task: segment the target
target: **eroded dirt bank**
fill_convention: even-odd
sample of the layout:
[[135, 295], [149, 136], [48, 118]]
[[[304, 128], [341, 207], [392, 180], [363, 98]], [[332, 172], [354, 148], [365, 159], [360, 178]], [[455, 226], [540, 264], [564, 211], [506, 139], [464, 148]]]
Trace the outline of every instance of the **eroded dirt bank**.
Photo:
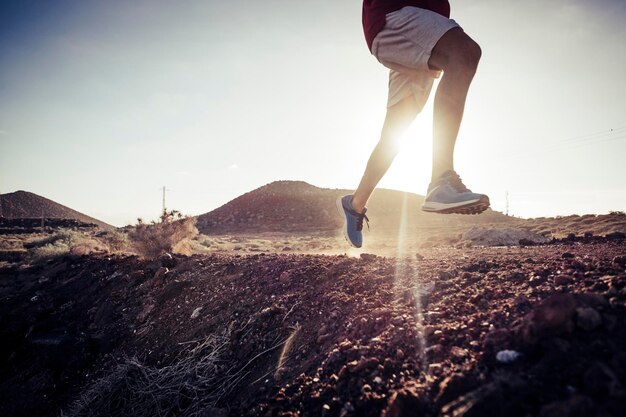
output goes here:
[[430, 250], [403, 260], [390, 258], [261, 254], [249, 256], [162, 257], [154, 263], [128, 258], [64, 257], [37, 266], [0, 270], [0, 415], [65, 415], [340, 416], [564, 416], [621, 416], [626, 395], [626, 244], [620, 239], [588, 244], [577, 243], [521, 248], [489, 248]]

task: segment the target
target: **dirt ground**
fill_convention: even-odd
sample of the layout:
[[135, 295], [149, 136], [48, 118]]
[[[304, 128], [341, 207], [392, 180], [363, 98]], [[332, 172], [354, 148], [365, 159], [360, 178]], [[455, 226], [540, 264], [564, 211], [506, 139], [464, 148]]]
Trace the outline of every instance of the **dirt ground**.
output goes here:
[[345, 416], [625, 416], [626, 388], [626, 245], [622, 235], [612, 238], [570, 239], [543, 246], [482, 248], [430, 248], [399, 257], [259, 253], [243, 255], [210, 254], [187, 257], [165, 255], [153, 262], [118, 256], [62, 256], [31, 265], [8, 265], [0, 271], [0, 415], [15, 416]]

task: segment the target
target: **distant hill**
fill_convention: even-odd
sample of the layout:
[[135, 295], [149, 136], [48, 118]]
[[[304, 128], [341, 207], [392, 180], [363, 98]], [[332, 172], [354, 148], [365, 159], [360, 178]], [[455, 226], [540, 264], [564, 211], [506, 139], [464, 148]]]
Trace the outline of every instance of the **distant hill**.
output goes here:
[[100, 227], [109, 229], [115, 227], [113, 226], [84, 214], [46, 198], [33, 193], [20, 190], [12, 193], [4, 194], [0, 195], [0, 213], [3, 217], [8, 219], [25, 218], [41, 218], [42, 216], [46, 218], [65, 219], [73, 219], [85, 223], [93, 223]]
[[[214, 210], [199, 216], [197, 226], [201, 232], [210, 235], [236, 233], [248, 234], [268, 232], [305, 233], [323, 232], [327, 233], [336, 232], [341, 225], [341, 218], [338, 214], [335, 205], [336, 197], [349, 193], [349, 190], [320, 188], [301, 181], [276, 181], [242, 195]], [[517, 224], [519, 220], [491, 210], [476, 216], [450, 215], [443, 216], [425, 213], [419, 209], [425, 197], [416, 194], [386, 189], [377, 189], [368, 203], [368, 216], [371, 220], [371, 227], [391, 234], [398, 232], [401, 221], [408, 230], [415, 228], [447, 228], [498, 223]]]

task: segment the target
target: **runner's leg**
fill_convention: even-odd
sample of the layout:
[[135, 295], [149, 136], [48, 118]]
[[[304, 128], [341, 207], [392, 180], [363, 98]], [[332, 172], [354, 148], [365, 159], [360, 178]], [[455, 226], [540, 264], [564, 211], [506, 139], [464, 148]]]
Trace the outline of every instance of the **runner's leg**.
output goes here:
[[443, 70], [443, 75], [436, 92], [434, 104], [433, 131], [433, 162], [431, 182], [436, 180], [445, 172], [453, 169], [453, 156], [455, 144], [463, 115], [465, 103], [469, 87], [474, 76], [481, 54], [481, 50], [478, 44], [474, 41], [460, 28], [453, 28], [444, 34], [433, 48], [429, 62], [430, 68]]
[[418, 113], [419, 108], [413, 95], [409, 95], [393, 106], [388, 108], [381, 134], [381, 138], [370, 156], [365, 172], [355, 193], [352, 200], [352, 208], [358, 212], [363, 212], [367, 202], [377, 184], [388, 170], [399, 150], [399, 139], [413, 121]]

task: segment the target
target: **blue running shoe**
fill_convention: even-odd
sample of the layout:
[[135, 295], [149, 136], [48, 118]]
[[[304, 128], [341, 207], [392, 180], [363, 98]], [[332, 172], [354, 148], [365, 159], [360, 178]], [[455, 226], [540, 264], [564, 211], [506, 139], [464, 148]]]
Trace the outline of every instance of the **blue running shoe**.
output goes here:
[[428, 193], [421, 208], [423, 211], [444, 214], [479, 214], [486, 210], [490, 205], [488, 196], [471, 192], [463, 183], [458, 174], [454, 171], [450, 170], [441, 175], [437, 180], [431, 183], [428, 189]]
[[336, 200], [338, 210], [341, 215], [345, 217], [344, 228], [343, 226], [344, 235], [349, 244], [354, 247], [359, 248], [362, 246], [363, 241], [362, 232], [364, 219], [366, 221], [369, 229], [369, 220], [365, 214], [367, 210], [366, 208], [363, 213], [359, 213], [353, 209], [351, 203], [353, 196], [351, 195], [347, 195], [339, 198]]

